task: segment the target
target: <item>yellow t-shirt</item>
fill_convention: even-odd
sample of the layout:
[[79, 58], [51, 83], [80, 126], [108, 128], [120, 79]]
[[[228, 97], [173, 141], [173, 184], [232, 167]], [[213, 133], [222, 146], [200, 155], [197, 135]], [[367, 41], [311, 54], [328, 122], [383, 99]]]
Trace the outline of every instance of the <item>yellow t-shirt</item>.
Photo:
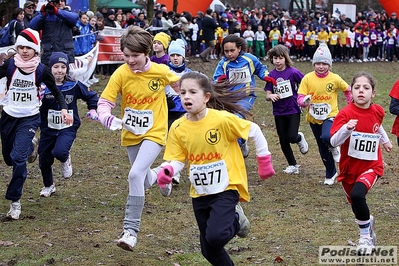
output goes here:
[[[237, 138], [248, 139], [251, 122], [240, 118], [233, 114], [226, 111], [221, 111], [212, 109], [208, 109], [207, 115], [199, 121], [190, 121], [184, 116], [176, 120], [171, 126], [168, 136], [164, 157], [165, 160], [173, 160], [183, 162], [187, 161], [189, 170], [194, 179], [195, 175], [192, 169], [204, 168], [211, 169], [203, 176], [218, 178], [228, 178], [228, 186], [222, 191], [229, 190], [237, 190], [241, 201], [249, 201], [248, 183], [245, 164], [240, 148], [237, 142]], [[194, 198], [207, 195], [209, 194], [198, 194], [191, 181], [190, 196]], [[227, 171], [212, 171], [215, 169], [219, 169], [219, 165], [224, 165]], [[219, 176], [220, 172], [225, 174]], [[207, 185], [210, 189], [211, 185]]]
[[[348, 89], [349, 85], [338, 75], [331, 72], [324, 78], [320, 78], [316, 76], [314, 71], [305, 75], [301, 82], [299, 87], [298, 94], [311, 95], [311, 99], [310, 104], [307, 109], [306, 117], [306, 121], [310, 123], [317, 124], [322, 124], [324, 120], [333, 117], [337, 115], [339, 110], [338, 107], [338, 90], [344, 92]], [[325, 119], [317, 119], [313, 116], [322, 115], [325, 114]], [[312, 116], [311, 113], [316, 114]]]
[[338, 31], [339, 44], [344, 45], [346, 45], [346, 41], [348, 37], [348, 35], [347, 31], [340, 31], [339, 33]]
[[329, 35], [329, 41], [330, 45], [337, 45], [338, 43], [338, 32], [330, 32]]
[[319, 42], [323, 42], [328, 43], [328, 39], [329, 35], [326, 31], [322, 32], [320, 31], [318, 34], [318, 40]]
[[121, 145], [126, 146], [137, 145], [144, 139], [151, 140], [161, 145], [165, 145], [167, 132], [167, 107], [165, 90], [165, 86], [175, 83], [181, 78], [170, 70], [168, 66], [161, 64], [151, 63], [149, 70], [146, 72], [133, 73], [127, 64], [123, 64], [112, 74], [108, 83], [101, 96], [103, 98], [111, 102], [115, 103], [119, 94], [121, 103], [122, 117], [124, 117], [126, 112], [126, 117], [123, 124], [128, 124], [141, 132], [137, 134], [123, 128], [121, 136]]
[[308, 45], [312, 45], [310, 46], [316, 45], [317, 36], [315, 32], [316, 31], [311, 31], [309, 30], [306, 34], [306, 38], [308, 41]]
[[279, 39], [281, 36], [281, 34], [279, 30], [271, 30], [269, 33], [269, 38], [272, 40], [279, 40]]

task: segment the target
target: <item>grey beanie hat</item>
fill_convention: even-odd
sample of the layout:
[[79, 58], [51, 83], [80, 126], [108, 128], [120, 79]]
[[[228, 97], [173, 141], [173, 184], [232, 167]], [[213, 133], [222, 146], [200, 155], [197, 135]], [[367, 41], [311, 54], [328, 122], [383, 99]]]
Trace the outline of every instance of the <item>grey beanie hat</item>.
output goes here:
[[312, 65], [313, 65], [316, 63], [323, 63], [328, 64], [331, 68], [332, 64], [332, 58], [331, 53], [329, 49], [325, 43], [320, 43], [320, 44], [313, 56]]

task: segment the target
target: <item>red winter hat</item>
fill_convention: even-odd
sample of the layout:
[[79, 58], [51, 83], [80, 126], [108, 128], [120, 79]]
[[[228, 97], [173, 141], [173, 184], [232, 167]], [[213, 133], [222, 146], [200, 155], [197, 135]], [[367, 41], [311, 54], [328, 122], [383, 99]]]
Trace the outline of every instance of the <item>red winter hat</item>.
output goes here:
[[296, 21], [293, 19], [291, 19], [290, 22], [291, 25], [296, 25]]
[[369, 26], [371, 27], [369, 28], [374, 28], [375, 27], [375, 23], [374, 22], [370, 22]]

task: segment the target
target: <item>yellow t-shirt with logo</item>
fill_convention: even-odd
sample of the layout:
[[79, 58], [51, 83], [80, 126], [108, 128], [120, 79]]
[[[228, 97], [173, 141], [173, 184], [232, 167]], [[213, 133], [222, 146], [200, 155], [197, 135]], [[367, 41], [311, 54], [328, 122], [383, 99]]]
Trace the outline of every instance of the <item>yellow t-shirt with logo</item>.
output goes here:
[[321, 42], [328, 43], [329, 39], [328, 40], [329, 34], [325, 31], [322, 32], [320, 31], [317, 36], [318, 36], [318, 41]]
[[[188, 114], [176, 120], [171, 126], [168, 136], [164, 157], [165, 160], [169, 161], [173, 160], [183, 162], [187, 162], [190, 173], [194, 176], [191, 169], [202, 165], [210, 169], [206, 176], [209, 178], [211, 176], [219, 178], [219, 174], [224, 171], [211, 171], [214, 169], [218, 169], [218, 165], [222, 164], [226, 166], [227, 172], [221, 177], [228, 178], [229, 185], [223, 190], [237, 190], [239, 194], [240, 200], [246, 202], [250, 200], [248, 189], [248, 183], [245, 163], [239, 146], [237, 142], [238, 138], [248, 139], [251, 122], [240, 118], [233, 114], [226, 111], [221, 111], [212, 109], [208, 109], [207, 115], [199, 121], [191, 121], [186, 118]], [[207, 195], [209, 194], [198, 194], [192, 184], [190, 190], [190, 196], [194, 198]]]
[[338, 91], [344, 92], [348, 89], [349, 85], [338, 75], [331, 72], [324, 78], [320, 78], [316, 76], [314, 71], [305, 75], [301, 82], [299, 87], [298, 94], [311, 95], [311, 99], [309, 107], [307, 109], [306, 117], [306, 121], [313, 124], [322, 124], [324, 120], [319, 120], [314, 118], [310, 113], [310, 108], [312, 108], [312, 104], [320, 104], [324, 103], [329, 105], [331, 108], [331, 112], [328, 114], [326, 119], [333, 117], [337, 115], [339, 111], [338, 106]]
[[338, 33], [339, 43], [339, 44], [344, 45], [346, 45], [346, 41], [348, 37], [348, 35], [347, 31], [341, 31]]
[[269, 36], [267, 36], [271, 39], [269, 40], [279, 40], [281, 36], [281, 34], [279, 30], [278, 29], [276, 30], [272, 30], [269, 32]]
[[306, 38], [308, 41], [308, 45], [310, 45], [311, 46], [316, 45], [317, 36], [315, 32], [316, 31], [311, 31], [309, 30], [306, 34]]
[[122, 129], [121, 140], [121, 146], [127, 146], [136, 145], [145, 139], [151, 140], [161, 145], [165, 145], [167, 133], [167, 120], [168, 116], [165, 90], [165, 86], [175, 83], [181, 78], [170, 70], [168, 66], [161, 64], [151, 63], [149, 71], [134, 73], [126, 63], [121, 66], [112, 74], [108, 83], [101, 96], [103, 98], [111, 102], [116, 103], [118, 96], [120, 96], [121, 109], [123, 118], [126, 110], [134, 110], [135, 113], [153, 113], [149, 115], [135, 117], [134, 115], [127, 118], [130, 122], [143, 129], [148, 131], [143, 134], [135, 134], [125, 129]]
[[329, 34], [329, 44], [332, 45], [337, 45], [338, 43], [338, 32], [332, 32], [332, 30]]

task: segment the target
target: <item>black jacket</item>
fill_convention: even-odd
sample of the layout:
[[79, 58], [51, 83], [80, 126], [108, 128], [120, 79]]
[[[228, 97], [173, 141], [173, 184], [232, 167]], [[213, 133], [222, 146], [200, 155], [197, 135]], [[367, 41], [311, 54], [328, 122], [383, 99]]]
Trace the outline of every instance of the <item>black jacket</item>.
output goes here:
[[214, 20], [213, 18], [207, 15], [203, 18], [202, 23], [202, 39], [206, 41], [210, 41], [215, 40], [215, 31], [218, 26], [218, 25]]

